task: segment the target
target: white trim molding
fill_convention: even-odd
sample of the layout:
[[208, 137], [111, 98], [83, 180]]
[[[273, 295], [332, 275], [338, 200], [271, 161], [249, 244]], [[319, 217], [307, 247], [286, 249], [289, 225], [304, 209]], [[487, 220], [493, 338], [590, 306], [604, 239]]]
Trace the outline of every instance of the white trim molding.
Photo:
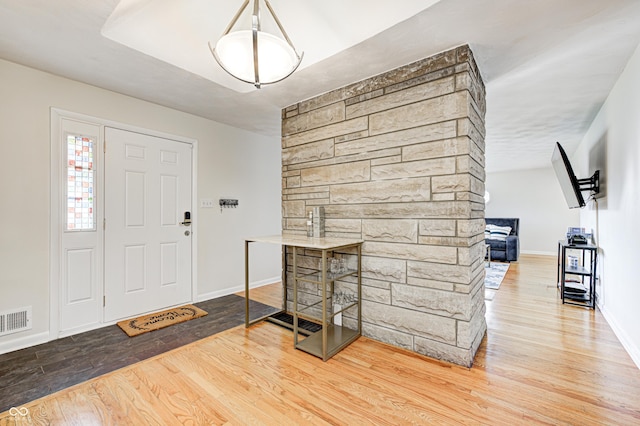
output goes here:
[[[197, 302], [201, 302], [236, 293], [240, 292], [244, 292], [245, 289], [244, 284], [239, 285], [212, 292], [204, 294], [198, 296]], [[258, 288], [264, 286], [281, 282], [281, 276], [277, 276], [254, 282], [250, 282], [249, 286], [250, 289]]]
[[15, 338], [4, 342], [0, 342], [0, 355], [33, 346], [45, 343], [51, 340], [49, 332], [44, 332], [36, 334], [20, 337]]
[[615, 318], [605, 307], [598, 306], [605, 319], [622, 345], [630, 356], [633, 361], [640, 370], [640, 348], [635, 345], [632, 340], [628, 336], [622, 327], [620, 327]]
[[[50, 209], [49, 213], [50, 222], [49, 303], [50, 308], [49, 331], [46, 336], [38, 334], [36, 344], [103, 327], [112, 324], [104, 320], [104, 308], [100, 307], [99, 319], [61, 330], [61, 316], [60, 301], [62, 273], [61, 263], [63, 254], [62, 233], [63, 221], [61, 203], [63, 197], [62, 166], [61, 159], [63, 120], [69, 120], [99, 127], [99, 149], [102, 150], [105, 132], [105, 128], [109, 127], [162, 138], [190, 144], [192, 148], [192, 190], [191, 194], [192, 234], [191, 242], [192, 246], [191, 279], [191, 301], [195, 301], [198, 290], [197, 282], [198, 236], [197, 180], [198, 140], [134, 126], [52, 107], [50, 111]], [[96, 177], [99, 193], [104, 194], [104, 168], [101, 164]], [[100, 222], [103, 215], [102, 210], [98, 216], [97, 228], [100, 233], [99, 241], [102, 245], [104, 231]], [[104, 283], [101, 275], [98, 291], [100, 295], [104, 294]], [[104, 256], [100, 255], [99, 260], [99, 269], [102, 276]], [[7, 342], [12, 348], [19, 344], [19, 340]], [[99, 209], [103, 209], [104, 205], [100, 203]]]

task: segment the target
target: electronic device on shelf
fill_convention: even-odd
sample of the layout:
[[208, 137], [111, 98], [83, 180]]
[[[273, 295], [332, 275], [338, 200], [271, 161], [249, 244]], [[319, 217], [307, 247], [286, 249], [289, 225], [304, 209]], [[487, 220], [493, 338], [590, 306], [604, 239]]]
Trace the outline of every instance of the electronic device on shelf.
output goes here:
[[578, 283], [566, 282], [565, 283], [565, 293], [583, 294], [587, 293], [587, 292], [586, 288]]
[[588, 241], [587, 237], [581, 234], [574, 234], [568, 237], [568, 244], [573, 245], [584, 245], [588, 244]]

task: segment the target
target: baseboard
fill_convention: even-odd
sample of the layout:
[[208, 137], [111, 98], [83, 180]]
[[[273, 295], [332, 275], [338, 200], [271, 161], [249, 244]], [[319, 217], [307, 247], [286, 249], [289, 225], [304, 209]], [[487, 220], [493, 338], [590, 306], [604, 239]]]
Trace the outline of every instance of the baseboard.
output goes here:
[[557, 256], [557, 252], [538, 251], [526, 250], [522, 250], [521, 249], [520, 254], [535, 255], [539, 255], [552, 256], [556, 257]]
[[606, 308], [599, 308], [605, 319], [622, 345], [630, 356], [635, 364], [640, 370], [640, 347], [636, 346], [629, 337], [626, 333], [619, 325], [615, 319], [613, 315], [610, 314]]
[[48, 342], [50, 340], [50, 336], [49, 332], [44, 332], [32, 335], [24, 337], [20, 337], [0, 343], [0, 355], [18, 350], [37, 345]]
[[[232, 294], [244, 291], [245, 287], [244, 285], [245, 284], [227, 288], [220, 290], [199, 295], [196, 298], [196, 302], [201, 302]], [[277, 276], [254, 282], [250, 283], [249, 286], [250, 289], [261, 287], [263, 286], [281, 282], [281, 277]]]

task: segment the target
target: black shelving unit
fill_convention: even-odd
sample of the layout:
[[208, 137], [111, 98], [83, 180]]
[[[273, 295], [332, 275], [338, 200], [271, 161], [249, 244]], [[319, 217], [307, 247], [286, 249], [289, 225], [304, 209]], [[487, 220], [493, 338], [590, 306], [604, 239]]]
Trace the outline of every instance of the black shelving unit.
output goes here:
[[[570, 244], [565, 240], [558, 241], [558, 259], [557, 280], [563, 305], [568, 304], [594, 309], [596, 301], [595, 288], [596, 276], [597, 256], [598, 250], [597, 246], [589, 244]], [[579, 261], [579, 265], [567, 265], [567, 259], [568, 255], [566, 250], [572, 250], [579, 253], [578, 257]]]

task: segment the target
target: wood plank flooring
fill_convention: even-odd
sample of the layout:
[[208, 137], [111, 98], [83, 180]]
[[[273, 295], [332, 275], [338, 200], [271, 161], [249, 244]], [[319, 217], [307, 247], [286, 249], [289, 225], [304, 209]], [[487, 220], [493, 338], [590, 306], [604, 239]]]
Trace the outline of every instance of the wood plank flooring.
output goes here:
[[[252, 289], [250, 289], [250, 299], [260, 303], [281, 309], [283, 308], [282, 304], [283, 294], [282, 284], [278, 282], [278, 283], [267, 285]], [[244, 298], [244, 290], [235, 294]]]
[[[520, 262], [512, 264], [505, 280], [492, 301], [487, 302], [488, 331], [471, 369], [440, 362], [364, 338], [358, 340], [325, 363], [310, 355], [293, 349], [291, 332], [265, 321], [248, 329], [237, 327], [80, 384], [27, 404], [33, 424], [79, 425], [100, 424], [136, 425], [153, 424], [313, 424], [445, 424], [533, 425], [537, 424], [622, 425], [640, 424], [640, 372], [628, 356], [599, 312], [560, 304], [555, 285], [555, 257], [522, 256]], [[0, 414], [0, 425], [13, 424], [9, 413]]]
[[[129, 365], [244, 323], [244, 299], [232, 294], [223, 297], [195, 304], [209, 313], [207, 316], [152, 332], [130, 338], [116, 325], [101, 328], [6, 354], [0, 355], [0, 412], [8, 410], [11, 406], [20, 406], [35, 399]], [[258, 318], [276, 310], [267, 305], [253, 302], [250, 308], [253, 318]]]

